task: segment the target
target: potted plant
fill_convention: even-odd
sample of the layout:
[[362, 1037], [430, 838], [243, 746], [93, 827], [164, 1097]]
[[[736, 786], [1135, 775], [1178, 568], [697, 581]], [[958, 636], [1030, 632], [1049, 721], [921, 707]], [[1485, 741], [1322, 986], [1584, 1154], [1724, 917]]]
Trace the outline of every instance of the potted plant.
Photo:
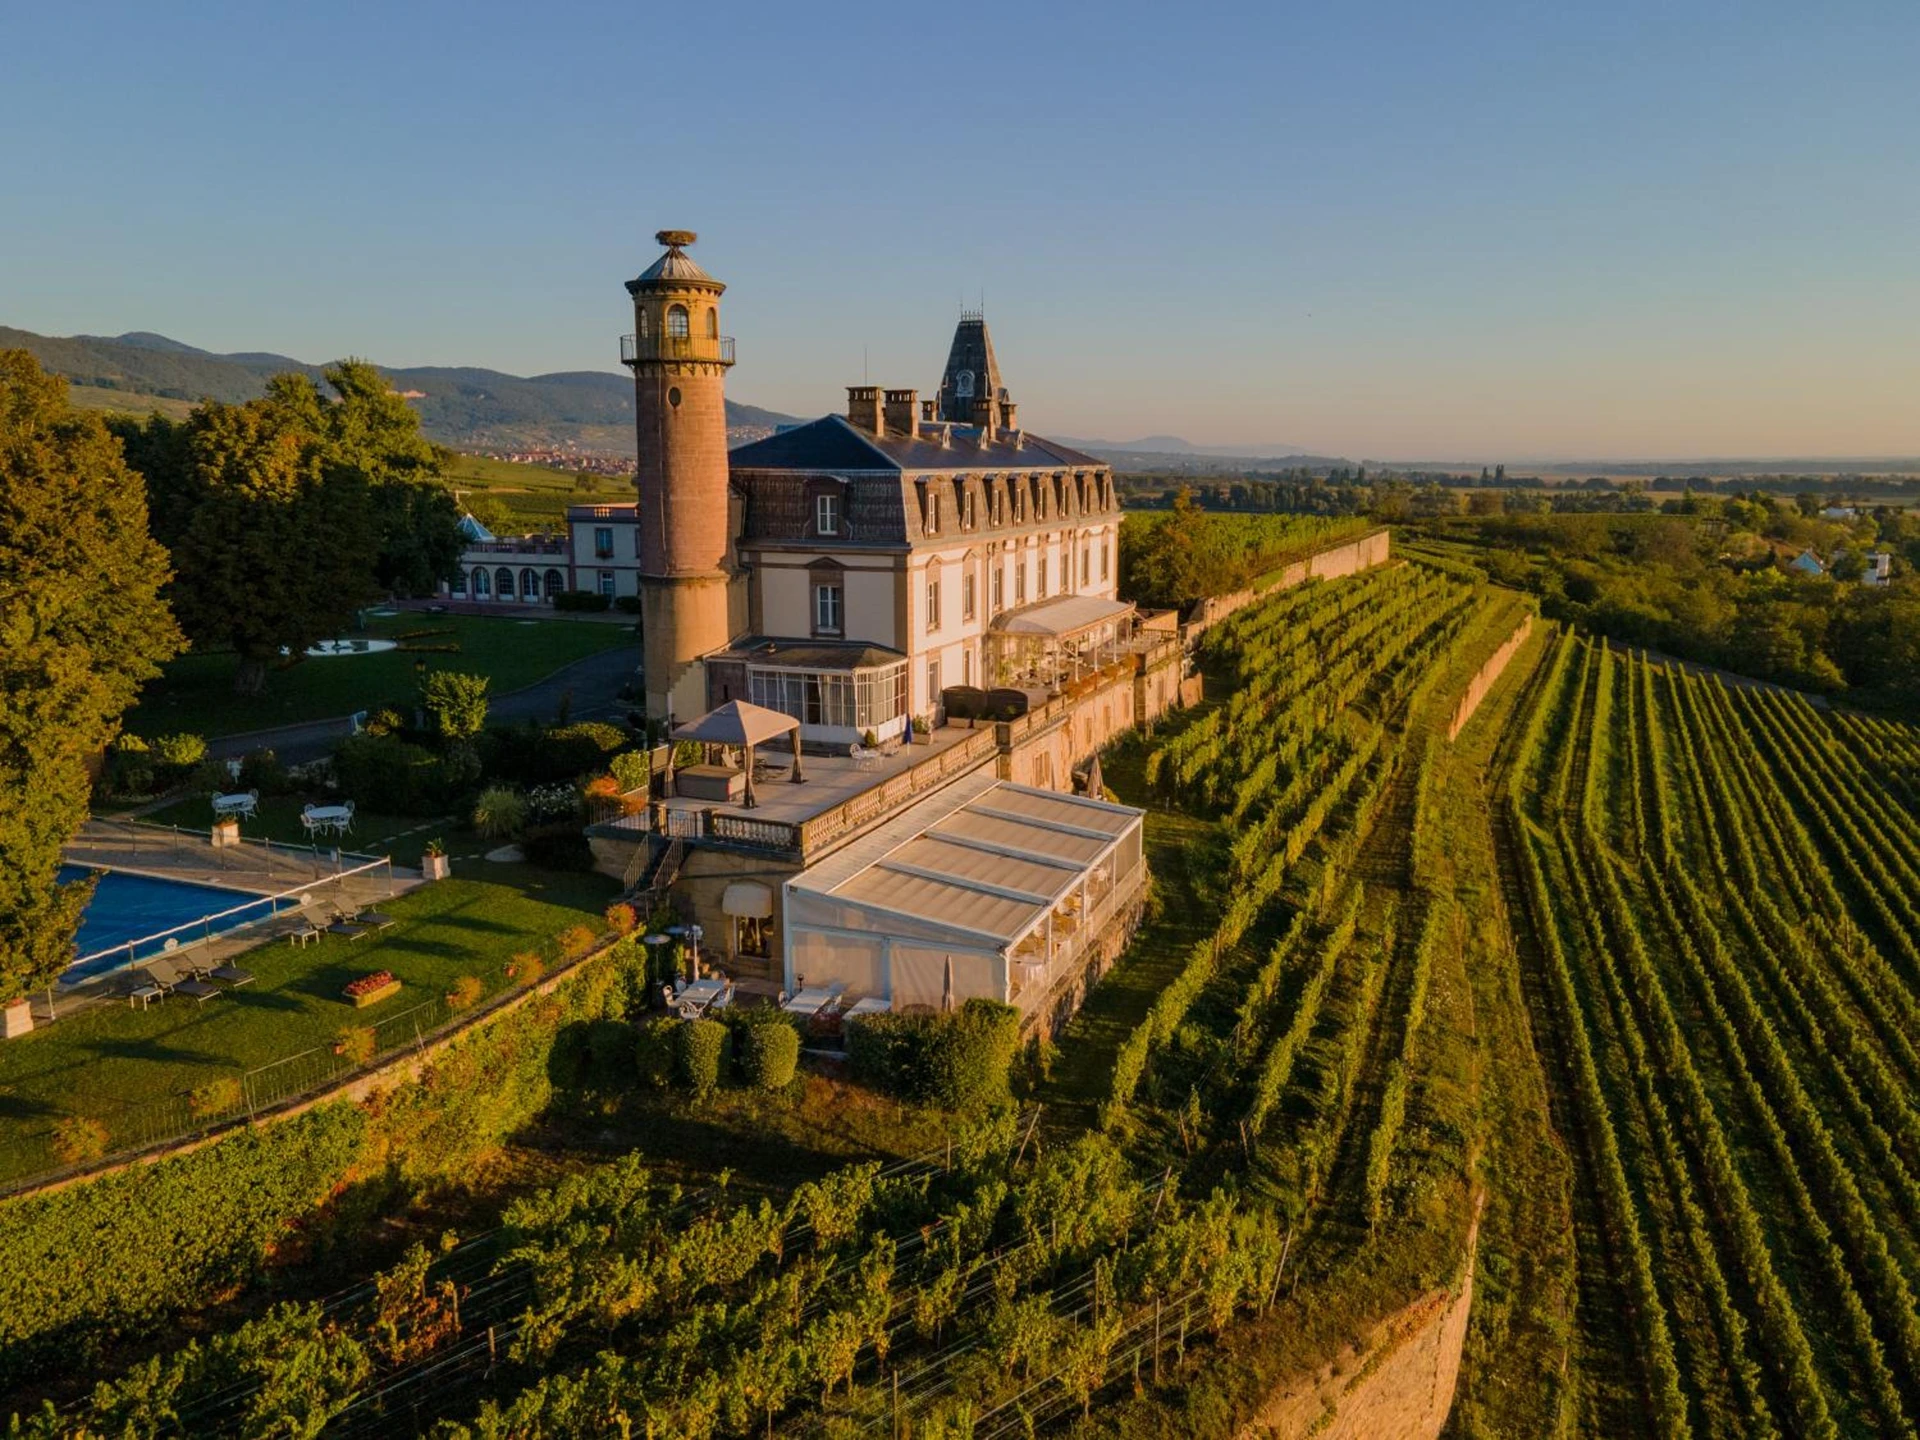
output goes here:
[[930, 744], [931, 736], [931, 726], [926, 716], [922, 715], [913, 717], [912, 724], [912, 735], [915, 744]]
[[444, 842], [437, 837], [427, 841], [423, 851], [421, 866], [423, 876], [426, 880], [435, 881], [447, 878], [450, 873], [450, 860], [446, 853]]
[[23, 997], [6, 1004], [0, 1011], [0, 1038], [10, 1039], [30, 1032], [34, 1025], [30, 1002]]
[[239, 846], [240, 838], [239, 818], [232, 816], [223, 816], [215, 819], [212, 824], [210, 834], [211, 844], [216, 848], [225, 848]]

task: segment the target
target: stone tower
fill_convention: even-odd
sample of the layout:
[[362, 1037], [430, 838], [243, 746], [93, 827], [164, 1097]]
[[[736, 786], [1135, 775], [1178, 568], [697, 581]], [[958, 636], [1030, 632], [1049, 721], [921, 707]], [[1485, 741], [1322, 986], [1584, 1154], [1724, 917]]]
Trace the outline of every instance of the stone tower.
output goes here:
[[704, 675], [696, 659], [729, 643], [729, 473], [723, 377], [734, 361], [734, 341], [720, 334], [718, 300], [725, 288], [682, 252], [697, 239], [692, 231], [662, 230], [655, 236], [667, 252], [627, 286], [634, 303], [634, 332], [622, 339], [622, 359], [634, 372], [637, 440], [638, 534], [646, 713], [651, 720], [688, 719], [705, 709]]
[[937, 419], [963, 425], [983, 424], [996, 430], [1007, 423], [999, 409], [1007, 400], [982, 311], [962, 311], [954, 336], [937, 398]]

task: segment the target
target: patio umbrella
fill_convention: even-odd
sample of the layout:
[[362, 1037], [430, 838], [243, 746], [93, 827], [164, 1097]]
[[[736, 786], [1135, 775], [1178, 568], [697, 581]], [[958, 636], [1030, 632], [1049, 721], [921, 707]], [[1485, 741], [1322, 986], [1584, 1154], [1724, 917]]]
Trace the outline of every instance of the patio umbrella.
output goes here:
[[951, 953], [945, 956], [942, 1007], [943, 1011], [949, 1012], [953, 1009], [954, 993], [953, 967]]
[[767, 708], [736, 699], [673, 729], [671, 738], [740, 747], [745, 751], [746, 790], [744, 804], [749, 809], [757, 804], [753, 783], [753, 752], [755, 747], [788, 733], [791, 737], [794, 763], [794, 780], [800, 781], [800, 724], [798, 720]]
[[1091, 798], [1104, 799], [1104, 787], [1099, 758], [1096, 753], [1090, 764], [1086, 780], [1086, 795]]

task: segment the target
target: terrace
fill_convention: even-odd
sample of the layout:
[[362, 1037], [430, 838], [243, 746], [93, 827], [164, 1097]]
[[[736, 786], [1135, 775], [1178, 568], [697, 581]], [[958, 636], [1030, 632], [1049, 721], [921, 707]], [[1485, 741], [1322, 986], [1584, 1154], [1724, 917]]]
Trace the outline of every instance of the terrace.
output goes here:
[[875, 752], [857, 759], [844, 755], [805, 755], [802, 764], [804, 783], [793, 783], [787, 757], [756, 764], [755, 807], [678, 795], [652, 801], [645, 812], [608, 819], [602, 827], [616, 833], [651, 832], [670, 837], [773, 851], [803, 863], [895, 811], [905, 802], [992, 763], [1000, 743], [994, 726], [969, 727], [949, 725], [934, 729], [922, 743], [903, 744], [890, 753]]

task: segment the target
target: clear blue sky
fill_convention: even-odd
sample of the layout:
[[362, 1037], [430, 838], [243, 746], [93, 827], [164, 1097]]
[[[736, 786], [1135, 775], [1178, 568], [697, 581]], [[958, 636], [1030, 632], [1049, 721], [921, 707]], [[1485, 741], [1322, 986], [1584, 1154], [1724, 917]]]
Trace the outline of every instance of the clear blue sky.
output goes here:
[[1920, 453], [1920, 4], [1886, 3], [1330, 4], [453, 4], [219, 5], [9, 6], [0, 40], [0, 322], [57, 334], [153, 329], [204, 347], [540, 370], [610, 368], [627, 316], [621, 283], [653, 258], [655, 228], [698, 229], [697, 259], [730, 284], [724, 316], [741, 349], [734, 396], [800, 414], [837, 408], [863, 362], [876, 383], [933, 385], [959, 303], [982, 292], [1007, 381], [1035, 430], [1122, 439], [1157, 431], [1215, 443], [1281, 442], [1366, 458]]

